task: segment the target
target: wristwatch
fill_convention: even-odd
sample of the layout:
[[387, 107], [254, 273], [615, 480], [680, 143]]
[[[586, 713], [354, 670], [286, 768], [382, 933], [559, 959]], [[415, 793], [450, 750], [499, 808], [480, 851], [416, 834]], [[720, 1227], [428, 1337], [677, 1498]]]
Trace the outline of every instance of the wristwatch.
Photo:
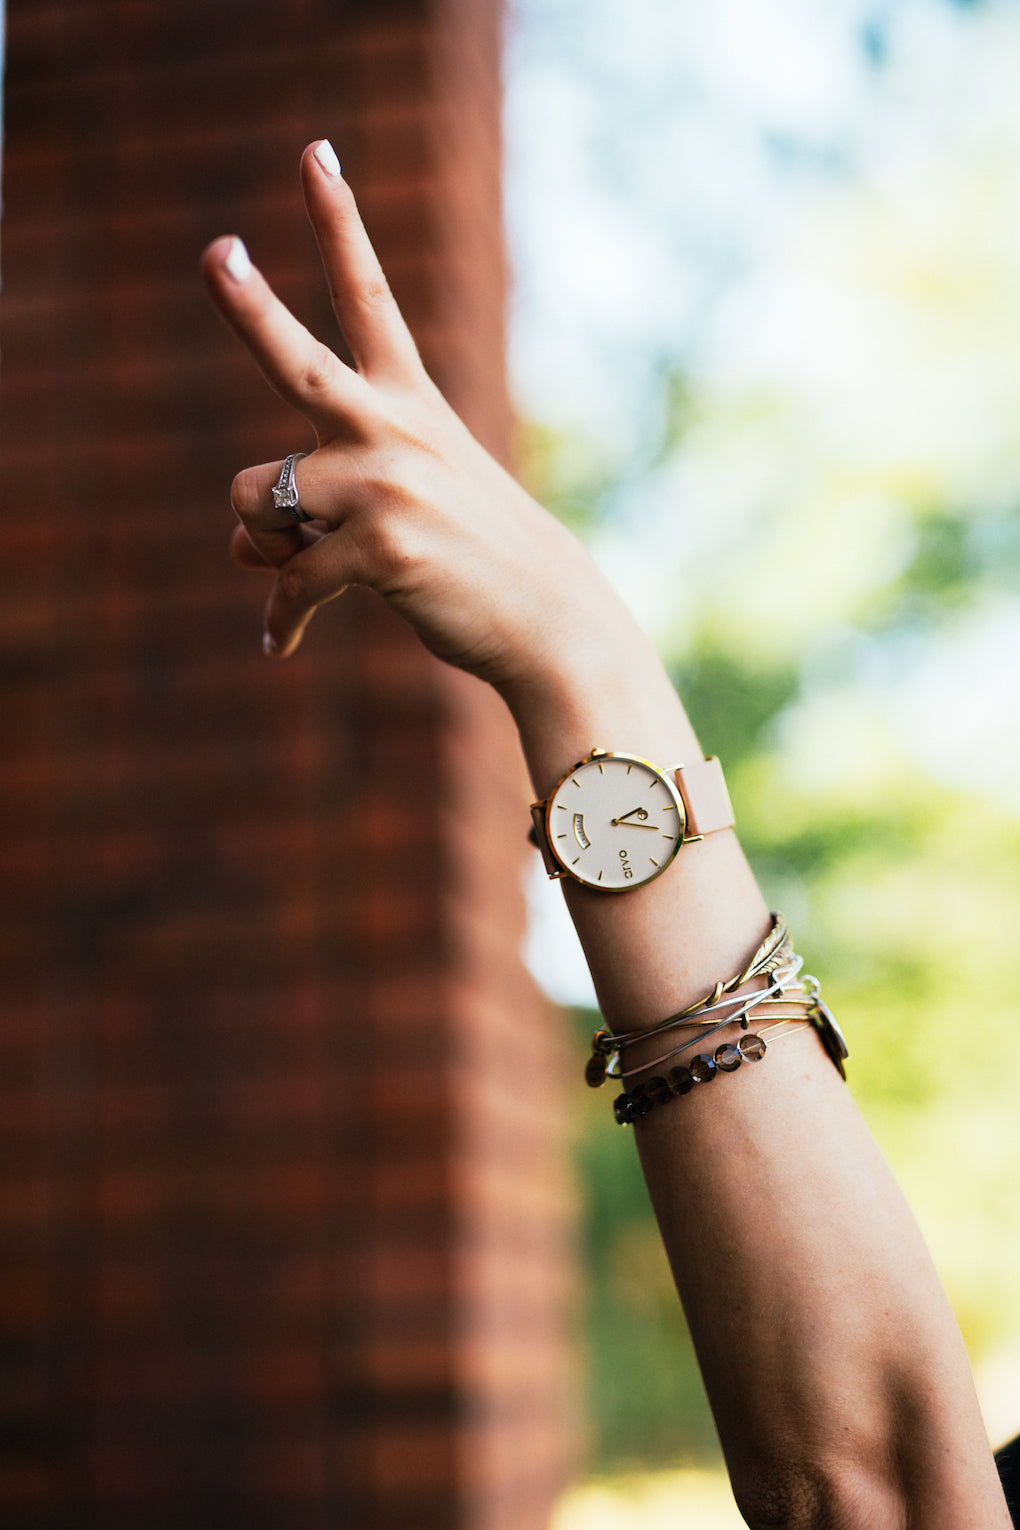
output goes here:
[[714, 755], [690, 766], [662, 769], [635, 755], [595, 749], [564, 775], [544, 802], [531, 805], [534, 836], [550, 878], [570, 877], [584, 885], [603, 891], [628, 891], [654, 879], [665, 871], [683, 846], [735, 823], [720, 763]]

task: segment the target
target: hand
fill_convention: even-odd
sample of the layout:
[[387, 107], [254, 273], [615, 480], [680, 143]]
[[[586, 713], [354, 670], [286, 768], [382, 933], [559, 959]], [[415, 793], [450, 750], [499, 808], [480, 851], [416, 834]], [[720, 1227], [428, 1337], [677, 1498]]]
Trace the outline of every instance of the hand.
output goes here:
[[517, 485], [471, 436], [429, 379], [389, 289], [328, 143], [308, 147], [300, 161], [303, 189], [337, 317], [356, 365], [350, 368], [305, 329], [276, 298], [236, 238], [219, 238], [204, 252], [203, 269], [214, 303], [251, 352], [270, 384], [309, 421], [318, 447], [297, 464], [301, 504], [316, 524], [299, 526], [274, 507], [271, 491], [283, 464], [276, 462], [244, 470], [233, 482], [231, 499], [241, 523], [232, 537], [233, 555], [242, 566], [276, 570], [265, 616], [267, 654], [283, 657], [293, 653], [314, 610], [355, 582], [386, 597], [437, 656], [491, 682], [509, 703], [537, 791], [544, 794], [567, 767], [602, 739], [635, 748], [649, 758], [685, 758], [698, 752], [696, 742], [655, 652], [622, 602], [576, 540]]
[[281, 463], [249, 468], [235, 478], [231, 498], [241, 524], [233, 536], [233, 554], [245, 567], [275, 567], [276, 577], [266, 611], [266, 652], [283, 657], [294, 651], [314, 610], [353, 582], [370, 586], [403, 614], [434, 653], [507, 691], [569, 661], [579, 633], [593, 631], [618, 602], [577, 542], [515, 483], [468, 433], [428, 377], [389, 289], [328, 143], [307, 148], [301, 162], [303, 188], [337, 316], [358, 370], [346, 365], [290, 315], [248, 260], [238, 240], [219, 238], [204, 253], [203, 268], [214, 302], [251, 352], [271, 385], [311, 423], [319, 445], [297, 465], [301, 504], [317, 523], [300, 527], [273, 506], [271, 491]]

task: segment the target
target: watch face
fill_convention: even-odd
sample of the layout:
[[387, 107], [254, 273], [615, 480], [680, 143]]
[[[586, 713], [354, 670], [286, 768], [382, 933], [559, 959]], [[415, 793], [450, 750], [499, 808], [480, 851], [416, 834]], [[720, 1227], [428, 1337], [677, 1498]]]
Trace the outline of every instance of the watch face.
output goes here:
[[549, 843], [557, 860], [571, 876], [590, 886], [609, 891], [629, 890], [660, 875], [675, 857], [683, 841], [685, 821], [684, 804], [675, 785], [666, 775], [644, 760], [624, 754], [599, 754], [575, 767], [561, 781], [548, 801], [546, 821]]

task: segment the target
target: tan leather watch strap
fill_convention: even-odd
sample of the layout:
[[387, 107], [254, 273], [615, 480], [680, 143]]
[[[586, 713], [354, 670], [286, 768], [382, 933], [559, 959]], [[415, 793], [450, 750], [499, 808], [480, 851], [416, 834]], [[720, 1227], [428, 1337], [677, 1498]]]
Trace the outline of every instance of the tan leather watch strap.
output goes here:
[[549, 844], [545, 821], [546, 802], [531, 804], [531, 813], [533, 824], [531, 838], [540, 850], [547, 874], [551, 877], [563, 875], [563, 868], [554, 858]]
[[719, 830], [734, 827], [735, 819], [720, 761], [717, 757], [712, 756], [690, 765], [678, 768], [672, 773], [685, 804], [687, 821], [685, 837], [701, 836]]

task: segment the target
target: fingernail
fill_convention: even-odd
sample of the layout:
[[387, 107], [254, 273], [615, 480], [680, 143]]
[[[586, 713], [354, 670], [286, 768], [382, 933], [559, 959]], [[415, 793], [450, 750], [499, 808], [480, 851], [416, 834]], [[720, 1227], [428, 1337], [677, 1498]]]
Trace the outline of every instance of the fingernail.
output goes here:
[[323, 140], [318, 143], [313, 152], [315, 157], [322, 168], [329, 175], [336, 177], [341, 176], [341, 166], [337, 156], [329, 140]]
[[230, 249], [224, 260], [225, 268], [234, 281], [240, 284], [244, 282], [252, 270], [252, 263], [245, 246], [241, 239], [235, 236], [232, 241]]
[[263, 652], [268, 657], [274, 657], [279, 651], [279, 647], [276, 641], [268, 631], [265, 631], [263, 637]]

